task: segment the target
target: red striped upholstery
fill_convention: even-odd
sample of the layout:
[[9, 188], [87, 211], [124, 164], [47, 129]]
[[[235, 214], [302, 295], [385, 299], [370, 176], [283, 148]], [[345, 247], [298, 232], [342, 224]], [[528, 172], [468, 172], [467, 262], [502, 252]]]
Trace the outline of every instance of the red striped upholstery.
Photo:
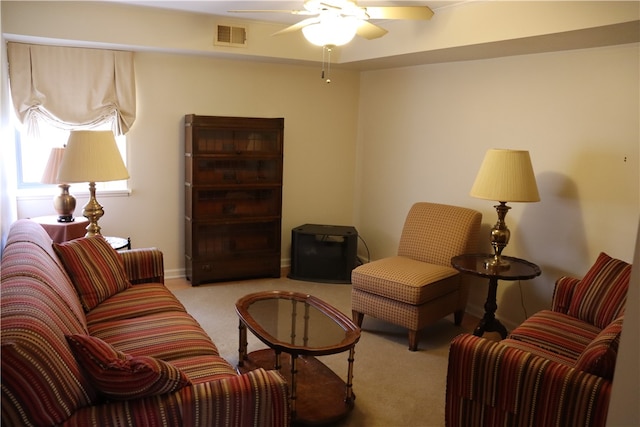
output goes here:
[[54, 249], [60, 258], [77, 291], [85, 311], [89, 311], [111, 296], [132, 286], [126, 275], [123, 260], [104, 238], [100, 235], [85, 237], [62, 243], [53, 243]]
[[[239, 376], [230, 364], [219, 356], [217, 348], [195, 320], [163, 285], [162, 254], [157, 250], [135, 250], [120, 254], [126, 272], [133, 274], [134, 285], [107, 298], [86, 314], [76, 291], [52, 246], [50, 238], [41, 226], [32, 221], [20, 220], [12, 225], [2, 259], [0, 292], [1, 338], [1, 425], [6, 426], [159, 426], [182, 427], [253, 426], [258, 427], [285, 426], [289, 424], [289, 406], [286, 381], [277, 372], [258, 370]], [[120, 383], [115, 389], [116, 397], [133, 397], [126, 400], [105, 400], [104, 393], [98, 394], [86, 371], [77, 361], [65, 337], [69, 335], [84, 336], [89, 334], [110, 344], [115, 354], [127, 353], [126, 361], [147, 361], [141, 365], [147, 374], [180, 372], [193, 384], [174, 390], [153, 384], [151, 392], [159, 395], [133, 399], [140, 392]]]
[[484, 425], [585, 427], [605, 425], [622, 324], [631, 265], [601, 253], [596, 262], [582, 280], [565, 276], [557, 280], [552, 303], [552, 310], [543, 310], [528, 318], [505, 339], [498, 343], [469, 335], [460, 335], [451, 344], [447, 377], [446, 425], [463, 427]]
[[605, 253], [601, 253], [594, 264], [577, 286], [569, 307], [568, 314], [602, 328], [604, 328], [616, 318], [621, 315], [625, 304], [631, 269], [631, 265], [623, 261], [612, 258]]
[[447, 426], [517, 426], [554, 427], [605, 426], [611, 386], [611, 382], [602, 378], [503, 344], [464, 333], [451, 342], [447, 380], [445, 418]]
[[140, 317], [169, 311], [186, 312], [184, 307], [172, 293], [168, 292], [164, 285], [160, 283], [142, 283], [134, 286], [107, 299], [97, 307], [86, 314], [86, 321], [89, 326], [102, 323], [130, 318], [134, 312], [136, 317]]
[[148, 248], [144, 249], [135, 249], [118, 252], [122, 259], [129, 281], [133, 284], [154, 282], [155, 283], [164, 283], [164, 269], [162, 252], [154, 248]]
[[285, 426], [289, 425], [289, 415], [286, 384], [278, 372], [259, 369], [240, 376], [236, 376], [220, 380], [201, 383], [185, 387], [174, 393], [129, 401], [125, 404], [105, 403], [80, 409], [65, 423], [63, 427], [112, 426], [161, 426], [190, 427], [242, 427]]
[[622, 328], [623, 322], [623, 315], [603, 329], [585, 349], [578, 358], [575, 365], [577, 369], [581, 370], [612, 380], [615, 369], [615, 366]]
[[586, 347], [600, 332], [600, 328], [565, 314], [553, 312], [549, 310], [543, 310], [529, 317], [526, 321], [511, 332], [510, 339], [527, 343], [539, 348], [556, 353], [575, 362]]
[[1, 335], [2, 425], [14, 426], [31, 425], [49, 426], [61, 423], [73, 414], [77, 408], [88, 405], [97, 398], [95, 392], [83, 375], [65, 339], [65, 334], [88, 333], [82, 308], [74, 288], [53, 250], [49, 236], [39, 224], [31, 221], [22, 221], [22, 227], [13, 226], [4, 249], [1, 267], [1, 292], [0, 307], [2, 331]]
[[188, 378], [176, 367], [171, 364], [149, 356], [141, 356], [133, 357], [117, 350], [98, 338], [87, 335], [74, 334], [66, 337], [76, 358], [81, 365], [95, 389], [101, 394], [109, 399], [124, 400], [146, 397], [169, 393], [191, 384]]

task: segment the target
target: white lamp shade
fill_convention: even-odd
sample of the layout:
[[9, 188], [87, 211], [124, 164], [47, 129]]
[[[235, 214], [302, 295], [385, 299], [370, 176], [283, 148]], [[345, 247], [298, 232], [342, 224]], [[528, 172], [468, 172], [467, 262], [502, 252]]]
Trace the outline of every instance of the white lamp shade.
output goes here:
[[308, 25], [302, 28], [303, 35], [311, 43], [318, 46], [340, 46], [349, 42], [355, 37], [358, 26], [358, 20], [352, 17], [343, 17], [331, 15], [327, 15], [321, 17], [319, 22]]
[[58, 181], [58, 174], [64, 153], [64, 148], [56, 147], [51, 150], [43, 175], [41, 179], [41, 183], [50, 184], [60, 184], [64, 182]]
[[58, 175], [58, 181], [67, 183], [78, 182], [103, 182], [128, 179], [129, 175], [120, 154], [112, 131], [71, 131], [66, 147]]
[[490, 149], [486, 154], [469, 195], [477, 198], [502, 202], [536, 202], [540, 200], [537, 186], [530, 158], [529, 152], [522, 150]]

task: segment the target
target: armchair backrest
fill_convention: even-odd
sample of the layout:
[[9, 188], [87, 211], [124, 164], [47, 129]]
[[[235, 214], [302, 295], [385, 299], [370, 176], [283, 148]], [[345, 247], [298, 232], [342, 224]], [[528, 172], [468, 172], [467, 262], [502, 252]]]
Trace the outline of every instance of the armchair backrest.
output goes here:
[[427, 263], [450, 266], [452, 257], [458, 255], [477, 251], [482, 214], [472, 209], [448, 205], [423, 202], [418, 202], [413, 205], [406, 218], [399, 244], [398, 255]]

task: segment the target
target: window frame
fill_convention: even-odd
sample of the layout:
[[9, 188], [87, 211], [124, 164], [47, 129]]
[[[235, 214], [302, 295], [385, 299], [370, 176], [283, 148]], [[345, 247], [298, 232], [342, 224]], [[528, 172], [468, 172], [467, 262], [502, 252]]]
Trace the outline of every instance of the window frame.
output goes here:
[[[49, 197], [53, 194], [57, 194], [58, 185], [31, 181], [25, 181], [24, 161], [28, 159], [28, 151], [23, 143], [23, 132], [28, 132], [25, 128], [17, 124], [13, 126], [14, 130], [15, 154], [16, 166], [15, 170], [16, 180], [16, 192], [19, 199], [37, 199], [45, 196]], [[121, 181], [103, 182], [96, 182], [96, 189], [102, 195], [131, 195], [131, 190], [129, 186], [129, 180], [119, 180]], [[128, 138], [124, 135], [115, 137], [121, 155], [126, 167], [128, 162]], [[89, 195], [89, 183], [78, 183], [69, 183], [72, 188], [71, 194], [80, 195]], [[40, 131], [49, 127], [54, 127], [49, 123], [42, 120], [38, 122]], [[48, 150], [54, 147], [65, 146], [59, 142], [55, 142], [47, 145]], [[44, 137], [33, 137], [35, 141]], [[60, 129], [64, 132], [70, 132], [71, 130]], [[111, 122], [106, 122], [106, 126], [111, 126]], [[104, 126], [99, 126], [99, 128], [104, 128]]]

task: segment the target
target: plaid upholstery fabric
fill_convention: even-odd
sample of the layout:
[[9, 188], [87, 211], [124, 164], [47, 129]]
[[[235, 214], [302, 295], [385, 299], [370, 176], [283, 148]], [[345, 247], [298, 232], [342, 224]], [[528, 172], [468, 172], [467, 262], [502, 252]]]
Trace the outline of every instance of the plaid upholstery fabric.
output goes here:
[[625, 304], [631, 269], [631, 265], [623, 261], [612, 258], [605, 253], [601, 253], [594, 264], [576, 287], [569, 309], [568, 314], [583, 320], [599, 327], [604, 328], [616, 318], [622, 314]]
[[605, 426], [612, 383], [602, 378], [503, 344], [464, 333], [453, 340], [450, 347], [446, 395], [445, 422], [448, 427], [486, 426], [583, 427]]
[[87, 335], [75, 334], [66, 337], [76, 358], [98, 392], [110, 399], [119, 400], [126, 400], [158, 395], [172, 392], [190, 384], [188, 378], [176, 367], [159, 359], [147, 356], [133, 357], [116, 350], [111, 346], [98, 338]]
[[457, 255], [474, 252], [478, 245], [481, 214], [474, 210], [455, 206], [422, 202], [413, 205], [406, 218], [399, 244], [398, 255], [423, 262], [445, 266], [451, 266], [451, 258]]
[[77, 291], [85, 311], [91, 310], [104, 300], [117, 293], [132, 286], [126, 275], [122, 259], [118, 254], [101, 235], [91, 237], [85, 237], [62, 243], [53, 243], [54, 249], [59, 256]]
[[461, 207], [423, 202], [413, 204], [406, 218], [400, 240], [397, 256], [381, 259], [359, 266], [352, 271], [352, 311], [382, 319], [407, 328], [411, 331], [417, 331], [451, 313], [463, 311], [466, 306], [467, 290], [462, 283], [460, 274], [451, 266], [451, 258], [460, 254], [474, 252], [477, 248], [482, 215], [477, 211]]
[[459, 273], [452, 267], [426, 263], [399, 256], [395, 256], [371, 262], [360, 266], [352, 272], [352, 286], [356, 289], [361, 289], [367, 292], [396, 300], [410, 305], [419, 305], [449, 293], [459, 285]]
[[450, 307], [456, 306], [459, 300], [458, 292], [451, 292], [436, 299], [420, 305], [407, 304], [400, 301], [361, 291], [352, 290], [352, 309], [361, 313], [375, 313], [376, 318], [413, 330], [419, 330], [443, 317], [451, 313]]

